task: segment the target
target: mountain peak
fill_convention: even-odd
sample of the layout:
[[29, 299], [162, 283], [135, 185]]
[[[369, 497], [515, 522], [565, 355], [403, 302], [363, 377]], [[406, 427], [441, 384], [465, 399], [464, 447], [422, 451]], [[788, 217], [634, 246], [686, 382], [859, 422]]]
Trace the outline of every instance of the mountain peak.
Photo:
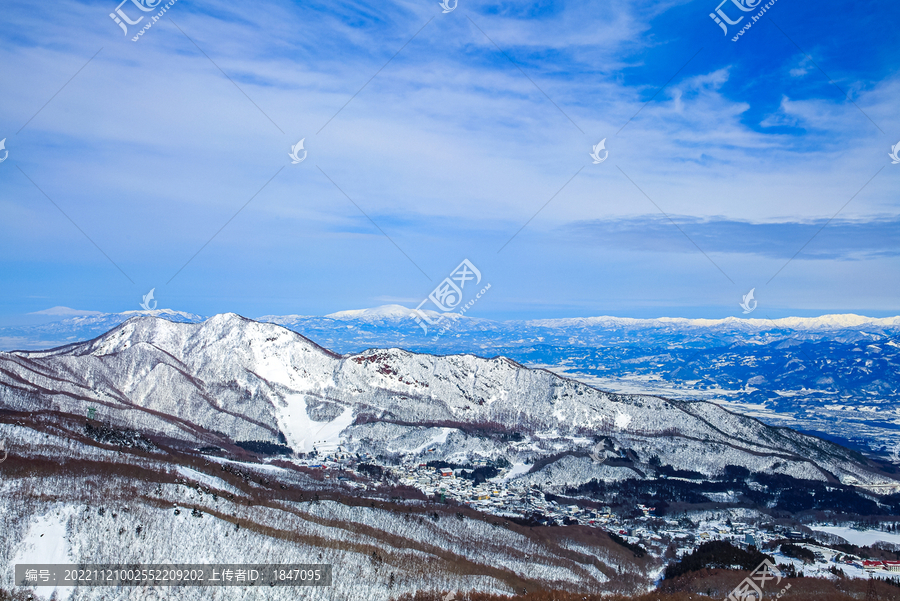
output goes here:
[[[353, 310], [348, 310], [332, 313], [324, 316], [328, 318], [338, 320], [387, 320], [410, 319], [414, 313], [414, 309], [395, 304], [390, 304], [372, 308]], [[441, 314], [426, 309], [424, 312], [430, 316], [436, 316]], [[457, 315], [447, 313], [442, 315]]]

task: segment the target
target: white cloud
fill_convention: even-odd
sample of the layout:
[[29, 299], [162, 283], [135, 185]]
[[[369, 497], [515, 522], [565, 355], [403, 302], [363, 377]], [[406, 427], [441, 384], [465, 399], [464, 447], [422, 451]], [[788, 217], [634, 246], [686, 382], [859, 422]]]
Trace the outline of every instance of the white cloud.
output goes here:
[[[460, 10], [443, 16], [436, 1], [236, 4], [228, 6], [176, 3], [169, 15], [253, 101], [249, 100], [166, 18], [135, 44], [123, 37], [102, 6], [64, 1], [50, 13], [14, 0], [0, 31], [8, 32], [0, 51], [6, 131], [15, 131], [58, 91], [57, 95], [6, 148], [55, 203], [141, 287], [123, 291], [126, 280], [33, 185], [15, 171], [0, 202], [0, 248], [9, 259], [54, 266], [63, 258], [74, 268], [102, 273], [103, 294], [135, 299], [153, 285], [167, 281], [283, 166], [283, 171], [177, 276], [170, 296], [189, 286], [198, 298], [247, 295], [243, 280], [252, 270], [267, 287], [249, 313], [272, 313], [272, 294], [295, 298], [314, 286], [325, 288], [320, 303], [355, 307], [380, 294], [383, 302], [418, 302], [430, 289], [422, 276], [317, 169], [321, 168], [421, 267], [435, 278], [448, 258], [496, 250], [542, 207], [581, 166], [585, 168], [532, 222], [500, 259], [508, 270], [527, 270], [528, 262], [510, 254], [566, 223], [660, 213], [619, 171], [620, 167], [667, 214], [766, 222], [830, 218], [886, 160], [887, 144], [872, 140], [876, 131], [854, 105], [830, 88], [819, 97], [793, 85], [808, 61], [792, 58], [763, 79], [709, 46], [648, 103], [651, 96], [698, 48], [656, 26], [666, 9], [686, 2], [500, 5], [472, 1], [464, 8], [528, 77], [499, 52]], [[887, 131], [896, 130], [900, 77], [889, 74], [862, 90], [844, 86], [862, 109]], [[887, 169], [840, 213], [846, 219], [896, 213], [895, 187]], [[577, 251], [557, 245], [547, 249], [547, 272], [577, 258]], [[290, 165], [287, 152], [303, 136], [310, 156], [302, 165]], [[601, 165], [590, 165], [590, 147], [604, 137], [611, 157]], [[780, 107], [758, 90], [787, 82]], [[594, 274], [605, 258], [598, 256], [571, 277]], [[102, 46], [104, 50], [60, 92], [60, 87]], [[318, 134], [319, 129], [375, 74], [375, 78]], [[431, 17], [435, 17], [386, 67], [376, 73]], [[539, 287], [566, 295], [572, 283]], [[662, 52], [677, 64], [659, 73]], [[547, 10], [536, 19], [521, 12]]]

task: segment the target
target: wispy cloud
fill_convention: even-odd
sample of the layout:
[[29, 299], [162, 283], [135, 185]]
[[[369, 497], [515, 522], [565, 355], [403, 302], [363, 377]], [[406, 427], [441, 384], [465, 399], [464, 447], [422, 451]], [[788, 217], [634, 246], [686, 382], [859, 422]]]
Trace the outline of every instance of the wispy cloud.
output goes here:
[[[900, 255], [900, 216], [884, 217], [861, 221], [817, 219], [801, 222], [755, 223], [724, 218], [703, 219], [689, 216], [670, 216], [705, 252], [756, 255], [769, 258], [791, 258], [811, 237], [822, 231], [804, 250], [800, 258], [820, 260], [856, 260], [875, 257], [894, 257]], [[637, 251], [674, 253], [694, 253], [696, 249], [672, 223], [662, 216], [648, 215], [638, 217], [571, 223], [566, 229], [591, 244], [607, 248]]]

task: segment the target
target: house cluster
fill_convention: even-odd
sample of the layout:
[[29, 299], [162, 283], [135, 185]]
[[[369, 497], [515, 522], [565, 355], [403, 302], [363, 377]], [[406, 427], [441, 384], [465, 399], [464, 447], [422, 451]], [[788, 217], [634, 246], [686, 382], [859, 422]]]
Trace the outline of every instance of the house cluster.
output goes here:
[[365, 482], [366, 476], [357, 471], [356, 466], [360, 463], [375, 463], [375, 458], [369, 453], [358, 454], [350, 452], [337, 445], [321, 445], [315, 452], [293, 459], [297, 464], [311, 469], [322, 470], [324, 479], [328, 480], [337, 481], [351, 488], [366, 490], [370, 487]]
[[[472, 479], [463, 477], [463, 470], [447, 468], [434, 468], [422, 463], [389, 468], [401, 483], [418, 489], [431, 498], [444, 502], [449, 500], [468, 505], [483, 512], [505, 517], [536, 518], [547, 524], [569, 524], [596, 525], [617, 524], [618, 520], [609, 508], [595, 509], [584, 508], [576, 505], [566, 505], [545, 498], [543, 491], [514, 480], [508, 481], [501, 476], [487, 481], [476, 482]], [[486, 464], [475, 462], [472, 466], [476, 468]]]
[[[453, 499], [458, 502], [474, 505], [486, 509], [507, 507], [515, 500], [525, 495], [526, 487], [501, 481], [485, 481], [477, 484], [472, 480], [461, 477], [460, 471], [448, 468], [433, 468], [423, 464], [413, 464], [389, 468], [403, 484], [419, 489], [429, 497], [437, 497], [441, 500]], [[477, 463], [474, 467], [480, 467]]]
[[764, 532], [751, 525], [738, 522], [704, 524], [700, 527], [685, 525], [676, 520], [659, 518], [655, 514], [655, 507], [639, 504], [635, 505], [642, 515], [627, 519], [616, 515], [609, 506], [593, 508], [566, 504], [547, 498], [541, 490], [515, 480], [506, 480], [503, 474], [488, 481], [477, 483], [463, 477], [458, 469], [429, 467], [424, 463], [389, 468], [401, 483], [414, 487], [438, 501], [454, 500], [484, 512], [499, 516], [534, 519], [549, 525], [582, 525], [601, 528], [622, 537], [631, 543], [638, 544], [657, 552], [662, 552], [670, 542], [676, 542], [685, 553], [693, 550], [698, 542], [720, 539], [744, 545], [756, 546], [768, 541], [783, 538], [783, 534]]
[[[502, 473], [491, 480], [477, 482], [464, 476], [463, 469], [435, 468], [422, 463], [396, 466], [381, 466], [402, 484], [419, 490], [431, 499], [440, 502], [454, 501], [492, 515], [536, 520], [547, 525], [581, 525], [600, 528], [620, 536], [632, 543], [661, 552], [671, 542], [676, 542], [685, 552], [693, 549], [696, 542], [719, 539], [756, 545], [766, 541], [771, 537], [746, 524], [706, 524], [702, 527], [682, 527], [677, 520], [664, 520], [655, 516], [655, 508], [642, 504], [635, 505], [641, 515], [627, 519], [616, 515], [610, 507], [584, 507], [548, 499], [540, 489], [517, 480], [507, 480]], [[323, 450], [303, 462], [309, 468], [327, 470], [326, 478], [340, 480], [346, 485], [365, 488], [366, 475], [357, 471], [358, 463], [377, 463], [372, 456], [358, 456], [338, 448]], [[472, 468], [486, 466], [486, 462], [474, 462]]]
[[872, 572], [879, 570], [894, 572], [900, 572], [900, 561], [872, 561], [866, 560], [861, 563], [864, 570]]

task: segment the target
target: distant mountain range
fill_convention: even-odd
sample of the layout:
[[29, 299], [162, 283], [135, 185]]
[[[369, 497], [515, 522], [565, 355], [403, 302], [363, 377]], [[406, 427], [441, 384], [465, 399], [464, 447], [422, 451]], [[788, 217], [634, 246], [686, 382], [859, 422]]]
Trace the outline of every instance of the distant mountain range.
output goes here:
[[[672, 318], [642, 319], [599, 317], [511, 321], [496, 321], [429, 312], [417, 322], [409, 308], [389, 305], [372, 309], [344, 311], [324, 316], [263, 316], [258, 321], [279, 324], [339, 353], [357, 353], [370, 348], [401, 348], [420, 353], [443, 354], [472, 353], [485, 357], [503, 355], [528, 366], [543, 367], [612, 392], [654, 394], [676, 399], [706, 399], [770, 423], [821, 434], [850, 447], [886, 456], [900, 449], [900, 317], [874, 318], [856, 315], [827, 315], [815, 318], [751, 319], [728, 318], [717, 320]], [[202, 323], [207, 317], [171, 310], [76, 316], [37, 326], [0, 328], [0, 345], [7, 349], [43, 349], [95, 338], [136, 315], [153, 315], [173, 322]]]
[[[269, 315], [258, 317], [257, 321], [275, 323], [302, 333], [339, 352], [355, 352], [372, 346], [405, 348], [427, 352], [472, 352], [477, 349], [506, 348], [515, 344], [569, 344], [575, 346], [601, 345], [613, 342], [667, 341], [671, 343], [725, 343], [741, 341], [761, 343], [790, 334], [795, 338], [814, 340], [824, 337], [848, 342], [864, 340], [873, 333], [900, 333], [900, 317], [874, 318], [852, 314], [828, 315], [811, 318], [792, 317], [776, 319], [700, 319], [670, 318], [640, 319], [603, 316], [598, 317], [497, 321], [460, 316], [455, 313], [422, 312], [436, 325], [417, 326], [412, 309], [397, 304], [367, 309], [342, 311], [323, 316]], [[0, 350], [46, 349], [96, 337], [137, 315], [150, 315], [181, 323], [200, 323], [208, 317], [167, 308], [150, 311], [129, 311], [118, 313], [88, 313], [39, 325], [0, 327]], [[438, 335], [443, 327], [449, 328], [444, 334]]]

